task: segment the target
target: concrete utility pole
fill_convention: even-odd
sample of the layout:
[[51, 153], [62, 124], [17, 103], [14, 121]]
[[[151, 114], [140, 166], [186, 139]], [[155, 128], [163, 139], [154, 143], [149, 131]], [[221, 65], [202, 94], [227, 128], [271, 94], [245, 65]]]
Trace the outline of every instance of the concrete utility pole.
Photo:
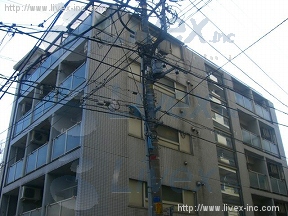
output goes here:
[[[148, 210], [149, 216], [163, 215], [162, 191], [161, 182], [160, 161], [158, 143], [156, 128], [157, 127], [156, 110], [155, 101], [156, 103], [155, 96], [153, 86], [156, 81], [156, 76], [154, 75], [160, 71], [155, 71], [158, 67], [156, 67], [156, 61], [152, 59], [155, 55], [155, 50], [159, 43], [163, 39], [157, 40], [153, 45], [149, 32], [149, 28], [147, 4], [147, 0], [140, 0], [141, 12], [141, 30], [136, 37], [141, 38], [137, 41], [141, 41], [139, 45], [140, 51], [140, 55], [142, 58], [142, 62], [141, 66], [144, 102], [145, 118], [144, 116], [146, 131], [146, 141], [148, 152], [149, 169], [148, 190]], [[165, 0], [160, 0], [159, 4], [155, 7], [161, 6], [162, 8], [160, 16], [161, 29], [166, 35], [167, 29], [166, 23], [165, 8]], [[159, 31], [159, 35], [163, 35]]]

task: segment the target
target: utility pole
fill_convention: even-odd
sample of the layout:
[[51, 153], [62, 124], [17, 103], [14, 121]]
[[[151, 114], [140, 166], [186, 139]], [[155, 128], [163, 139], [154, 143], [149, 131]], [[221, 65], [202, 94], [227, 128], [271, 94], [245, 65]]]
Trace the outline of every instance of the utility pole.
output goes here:
[[[158, 45], [162, 40], [161, 38], [157, 39], [153, 45], [149, 32], [149, 19], [147, 7], [147, 0], [140, 0], [141, 12], [141, 27], [140, 38], [141, 42], [139, 45], [140, 51], [140, 55], [142, 58], [141, 66], [144, 104], [145, 117], [144, 118], [145, 123], [147, 155], [149, 169], [148, 174], [149, 174], [147, 183], [148, 183], [148, 205], [148, 210], [149, 216], [156, 216], [163, 215], [162, 190], [159, 150], [158, 143], [156, 128], [158, 123], [156, 117], [156, 108], [155, 103], [156, 101], [153, 86], [156, 81], [155, 73], [156, 63], [153, 59], [155, 56], [155, 50]], [[161, 6], [162, 8], [160, 16], [161, 27], [161, 31], [167, 32], [166, 20], [165, 11], [165, 0], [160, 0], [159, 4], [155, 7]], [[162, 36], [162, 32], [158, 34]]]

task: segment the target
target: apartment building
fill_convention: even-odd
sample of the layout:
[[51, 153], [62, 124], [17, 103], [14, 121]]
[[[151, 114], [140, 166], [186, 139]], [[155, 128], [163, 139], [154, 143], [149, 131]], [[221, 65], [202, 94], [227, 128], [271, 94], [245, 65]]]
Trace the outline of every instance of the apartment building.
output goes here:
[[[141, 43], [140, 20], [137, 15], [110, 8], [105, 10], [81, 11], [67, 27], [67, 31], [59, 34], [46, 50], [35, 48], [28, 62], [23, 58], [14, 68], [21, 73], [12, 112], [1, 180], [1, 216], [108, 215], [148, 215], [147, 165], [145, 137], [145, 125], [141, 117], [133, 115], [128, 107], [135, 106], [144, 114], [143, 105], [141, 62], [137, 49], [137, 43]], [[159, 123], [157, 130], [160, 150], [163, 202], [165, 215], [174, 207], [174, 215], [188, 215], [185, 209], [179, 209], [178, 205], [198, 206], [221, 206], [221, 211], [191, 211], [191, 215], [287, 215], [288, 200], [287, 193], [287, 165], [273, 104], [255, 91], [185, 46], [179, 41], [171, 36], [167, 36], [166, 40], [159, 45], [157, 52], [163, 57], [159, 60], [166, 69], [175, 68], [172, 72], [157, 81], [154, 86], [157, 106], [161, 106], [156, 113]], [[258, 212], [249, 210], [239, 211], [232, 210], [233, 206], [255, 207], [259, 208], [277, 206], [279, 211]], [[157, 28], [152, 25], [150, 31], [153, 39], [157, 37]]]

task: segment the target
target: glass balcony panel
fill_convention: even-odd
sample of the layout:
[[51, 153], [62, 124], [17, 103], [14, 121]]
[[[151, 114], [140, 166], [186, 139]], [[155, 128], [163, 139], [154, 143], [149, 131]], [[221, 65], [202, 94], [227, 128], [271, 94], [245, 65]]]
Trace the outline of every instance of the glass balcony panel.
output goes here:
[[39, 208], [26, 212], [22, 213], [21, 216], [41, 216], [41, 208]]
[[68, 95], [69, 95], [71, 89], [72, 77], [73, 76], [69, 76], [60, 86], [59, 92], [58, 96], [59, 95], [58, 99], [60, 100], [64, 98]]
[[75, 90], [78, 86], [84, 82], [85, 82], [85, 68], [86, 64], [84, 64], [79, 68], [77, 69], [73, 75], [72, 90]]
[[26, 84], [30, 85], [28, 84], [32, 85], [32, 83], [36, 81], [39, 77], [40, 69], [39, 68], [35, 71], [34, 72], [29, 79], [30, 82]]
[[76, 29], [78, 29], [77, 32], [78, 30], [79, 34], [81, 34], [85, 31], [90, 27], [91, 27], [92, 20], [92, 16], [88, 16], [84, 21], [83, 23], [79, 25]]
[[52, 204], [47, 206], [47, 214], [45, 215], [50, 216], [54, 216], [58, 215], [57, 216], [61, 214], [59, 214], [61, 210], [60, 206], [61, 207], [57, 202], [56, 204]]
[[250, 110], [251, 112], [253, 109], [252, 101], [245, 97], [243, 97], [244, 105], [244, 107]]
[[66, 133], [63, 134], [59, 136], [60, 137], [55, 138], [53, 145], [52, 159], [54, 159], [64, 154], [65, 153], [66, 137]]
[[255, 104], [255, 110], [256, 114], [262, 117], [263, 117], [263, 114], [261, 106], [260, 106], [257, 104]]
[[268, 184], [267, 177], [263, 174], [249, 171], [250, 186], [252, 187], [261, 189], [268, 190]]
[[14, 131], [15, 135], [15, 136], [19, 134], [21, 131], [22, 133], [23, 125], [23, 121], [21, 120], [17, 122], [15, 128], [15, 133]]
[[16, 164], [15, 175], [15, 179], [14, 177], [15, 180], [20, 178], [21, 176], [22, 178], [23, 161], [24, 160], [21, 160], [17, 162]]
[[235, 93], [236, 103], [237, 103], [242, 106], [244, 106], [243, 96], [237, 93]]
[[260, 187], [258, 185], [258, 183], [257, 174], [252, 172], [249, 172], [250, 186], [256, 188]]
[[66, 151], [69, 151], [79, 146], [80, 144], [80, 124], [79, 124], [75, 126], [74, 127], [67, 131], [67, 144]]
[[245, 143], [251, 144], [251, 139], [250, 132], [246, 131], [247, 130], [242, 129], [242, 135], [244, 144]]
[[41, 117], [43, 113], [43, 104], [42, 102], [38, 102], [34, 109], [33, 116], [33, 121], [34, 121]]
[[37, 159], [36, 168], [38, 168], [45, 164], [46, 164], [46, 160], [47, 154], [48, 145], [47, 144], [43, 146], [38, 149], [38, 155]]
[[267, 120], [271, 121], [271, 117], [269, 111], [268, 111], [264, 108], [262, 108], [263, 114], [263, 118]]
[[280, 180], [279, 178], [278, 182], [280, 194], [288, 195], [287, 194], [287, 188], [284, 180]]
[[29, 126], [31, 119], [31, 114], [32, 116], [31, 111], [29, 111], [25, 116], [22, 121], [23, 121], [23, 129], [22, 127], [23, 130]]
[[23, 81], [22, 85], [21, 86], [21, 94], [23, 94], [27, 91], [29, 87], [29, 83], [27, 81]]
[[268, 186], [267, 177], [264, 175], [258, 174], [259, 186], [260, 189], [268, 190]]
[[27, 157], [26, 172], [27, 173], [28, 173], [36, 169], [36, 160], [37, 152], [38, 151], [34, 152]]
[[47, 96], [45, 96], [43, 101], [44, 105], [44, 110], [45, 112], [49, 110], [47, 109], [50, 109], [54, 104], [54, 100], [55, 94], [54, 92], [50, 92]]
[[15, 164], [11, 166], [10, 167], [8, 171], [7, 183], [10, 183], [14, 181], [16, 166]]
[[279, 193], [278, 182], [277, 184], [277, 179], [275, 178], [270, 177], [271, 186], [272, 188], [272, 192]]
[[278, 155], [279, 155], [277, 147], [274, 143], [270, 143], [270, 148], [272, 153]]
[[251, 142], [252, 146], [256, 147], [261, 148], [261, 146], [259, 137], [258, 137], [255, 135], [251, 133]]

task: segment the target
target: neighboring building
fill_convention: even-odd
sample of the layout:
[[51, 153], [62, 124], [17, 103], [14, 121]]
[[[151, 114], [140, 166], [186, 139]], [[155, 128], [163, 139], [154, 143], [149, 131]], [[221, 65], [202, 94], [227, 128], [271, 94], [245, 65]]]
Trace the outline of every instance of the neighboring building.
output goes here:
[[[25, 64], [25, 59], [15, 66], [21, 73], [16, 94], [5, 153], [1, 193], [1, 216], [23, 215], [27, 216], [82, 215], [147, 215], [147, 165], [144, 126], [143, 122], [130, 114], [128, 106], [134, 104], [142, 111], [142, 89], [140, 67], [140, 60], [135, 42], [140, 40], [132, 33], [139, 31], [139, 18], [122, 11], [118, 15], [114, 9], [108, 9], [101, 14], [94, 11], [85, 18], [80, 14], [68, 27], [68, 31], [60, 34], [47, 50], [36, 49], [31, 59], [35, 59], [35, 64]], [[164, 207], [174, 206], [174, 215], [186, 215], [177, 210], [178, 204], [213, 206], [249, 206], [279, 206], [280, 212], [261, 212], [243, 211], [240, 215], [287, 215], [287, 166], [282, 142], [273, 105], [258, 93], [194, 52], [190, 50], [170, 35], [159, 47], [158, 52], [165, 53], [166, 69], [171, 68], [170, 63], [179, 73], [171, 72], [155, 84], [156, 102], [162, 108], [156, 113], [161, 122], [157, 129], [159, 137]], [[231, 211], [192, 212], [201, 215], [237, 215], [237, 211]], [[157, 28], [151, 26], [151, 36], [156, 36]], [[101, 25], [94, 26], [102, 19]]]

